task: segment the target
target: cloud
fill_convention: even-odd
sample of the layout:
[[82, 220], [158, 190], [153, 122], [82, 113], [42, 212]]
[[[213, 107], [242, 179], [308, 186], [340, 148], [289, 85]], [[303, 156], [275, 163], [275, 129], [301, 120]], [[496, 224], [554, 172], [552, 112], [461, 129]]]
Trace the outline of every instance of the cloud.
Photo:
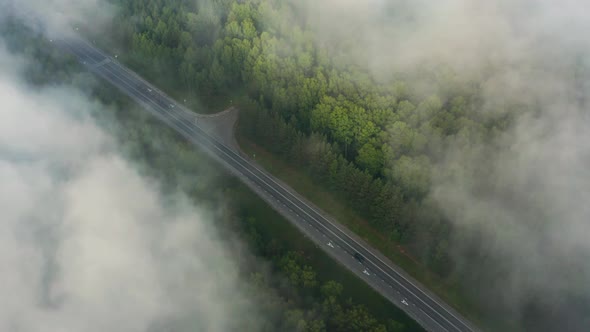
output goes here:
[[104, 106], [70, 86], [32, 88], [25, 83], [22, 74], [27, 65], [26, 61], [0, 47], [0, 208], [2, 215], [0, 226], [0, 294], [0, 331], [136, 331], [187, 330], [212, 331], [257, 330], [263, 315], [257, 311], [256, 299], [239, 276], [239, 264], [230, 244], [223, 239], [214, 224], [216, 214], [193, 205], [185, 196], [163, 197], [156, 181], [144, 177], [119, 153], [115, 141], [88, 116], [93, 111], [104, 110]]
[[[462, 134], [450, 138], [440, 155], [445, 157], [435, 162], [430, 200], [455, 226], [453, 253], [461, 268], [459, 275], [474, 282], [467, 287], [480, 289], [485, 302], [497, 302], [507, 306], [505, 313], [509, 319], [519, 320], [530, 296], [548, 299], [553, 309], [561, 307], [566, 315], [549, 317], [571, 322], [570, 330], [587, 330], [587, 311], [579, 310], [574, 316], [568, 301], [574, 296], [590, 299], [590, 244], [590, 210], [587, 203], [590, 199], [590, 125], [587, 100], [590, 93], [590, 41], [587, 37], [590, 27], [586, 14], [590, 8], [589, 1], [515, 0], [481, 1], [459, 0], [389, 0], [353, 1], [320, 0], [303, 2], [308, 25], [317, 32], [316, 44], [349, 63], [364, 66], [379, 80], [407, 80], [412, 90], [429, 86], [425, 91], [448, 97], [449, 85], [477, 87], [457, 91], [477, 92], [478, 102], [468, 109], [474, 119], [510, 115], [511, 124], [500, 132], [481, 139], [472, 138], [467, 142]], [[474, 263], [472, 250], [475, 246], [483, 250]], [[451, 73], [446, 77], [436, 76], [444, 69]], [[491, 272], [484, 277], [472, 271]], [[587, 300], [581, 308], [590, 309]]]
[[[39, 28], [43, 32], [49, 34], [58, 34], [63, 35], [71, 31], [73, 28], [81, 26], [90, 27], [95, 30], [100, 31], [109, 25], [118, 8], [109, 1], [101, 0], [47, 0], [43, 1], [35, 0], [0, 0], [0, 8], [10, 8], [14, 10], [3, 10], [0, 14], [0, 19], [3, 15], [10, 14], [17, 14], [22, 18], [26, 18], [30, 25]], [[35, 23], [29, 19], [35, 17]]]
[[[519, 70], [520, 65], [531, 63], [531, 59], [546, 58], [550, 56], [558, 57], [566, 51], [588, 48], [590, 42], [582, 36], [590, 29], [590, 24], [583, 14], [590, 5], [584, 0], [568, 0], [557, 3], [553, 1], [507, 0], [492, 1], [446, 0], [437, 1], [417, 0], [379, 0], [361, 1], [312, 0], [300, 2], [293, 1], [293, 5], [303, 7], [309, 26], [317, 32], [316, 42], [319, 46], [331, 51], [333, 56], [341, 57], [345, 54], [348, 61], [369, 69], [375, 77], [386, 80], [408, 78], [426, 68], [430, 70], [439, 66], [448, 66], [463, 79], [483, 79], [481, 75], [490, 75], [490, 68], [497, 70], [507, 68]], [[341, 43], [350, 39], [355, 43]]]
[[[513, 126], [490, 144], [476, 143], [472, 149], [459, 149], [452, 145], [445, 160], [436, 166], [432, 194], [432, 198], [443, 213], [458, 226], [455, 236], [455, 256], [460, 263], [470, 256], [473, 245], [461, 243], [462, 233], [468, 233], [467, 238], [477, 239], [477, 247], [483, 249], [482, 261], [468, 263], [460, 272], [468, 275], [470, 270], [479, 269], [481, 275], [486, 271], [502, 271], [501, 275], [489, 275], [477, 281], [471, 286], [480, 288], [516, 313], [533, 297], [556, 299], [547, 307], [567, 308], [570, 297], [590, 299], [590, 289], [587, 282], [590, 278], [590, 246], [587, 240], [590, 236], [590, 209], [587, 204], [590, 199], [590, 172], [587, 166], [590, 159], [590, 126], [587, 110], [565, 107], [556, 109], [550, 108], [535, 116], [528, 114], [517, 117]], [[589, 323], [585, 314], [570, 318], [572, 324], [583, 323], [573, 330], [585, 330], [584, 325]]]

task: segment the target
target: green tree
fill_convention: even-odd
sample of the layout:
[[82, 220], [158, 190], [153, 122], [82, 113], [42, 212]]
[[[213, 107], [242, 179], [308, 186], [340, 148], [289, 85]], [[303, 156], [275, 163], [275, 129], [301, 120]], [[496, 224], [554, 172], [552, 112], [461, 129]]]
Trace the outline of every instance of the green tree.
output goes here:
[[367, 170], [370, 174], [374, 175], [378, 175], [382, 171], [384, 163], [384, 155], [380, 148], [376, 148], [376, 140], [371, 141], [366, 143], [359, 149], [358, 154], [356, 159], [356, 163], [362, 168]]

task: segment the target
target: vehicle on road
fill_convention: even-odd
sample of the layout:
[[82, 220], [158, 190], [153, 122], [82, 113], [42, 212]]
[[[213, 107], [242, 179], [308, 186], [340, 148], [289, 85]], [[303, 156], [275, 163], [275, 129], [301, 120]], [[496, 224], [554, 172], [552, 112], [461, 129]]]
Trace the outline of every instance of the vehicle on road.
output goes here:
[[334, 248], [334, 246], [331, 242], [330, 240], [327, 245], [332, 248]]
[[404, 299], [400, 302], [403, 304], [407, 306], [410, 304], [405, 300], [407, 299]]
[[354, 255], [354, 258], [361, 263], [365, 262], [364, 261], [364, 258], [360, 253], [356, 252]]
[[364, 271], [363, 269], [363, 273], [367, 275], [368, 276], [370, 276], [370, 273], [365, 269]]

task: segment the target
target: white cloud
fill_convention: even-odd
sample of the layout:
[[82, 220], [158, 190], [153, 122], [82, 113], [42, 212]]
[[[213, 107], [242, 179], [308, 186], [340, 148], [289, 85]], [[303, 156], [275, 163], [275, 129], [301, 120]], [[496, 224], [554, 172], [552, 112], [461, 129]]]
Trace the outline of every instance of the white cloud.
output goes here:
[[[481, 105], [477, 104], [468, 111], [488, 115], [511, 114], [512, 125], [501, 135], [487, 142], [466, 142], [459, 139], [451, 140], [449, 149], [441, 152], [446, 160], [435, 163], [431, 198], [458, 230], [468, 229], [475, 234], [472, 239], [484, 248], [484, 259], [474, 262], [471, 252], [456, 254], [460, 266], [467, 255], [473, 263], [459, 273], [467, 279], [473, 270], [483, 271], [492, 266], [503, 275], [477, 279], [472, 287], [481, 287], [483, 302], [490, 303], [500, 299], [519, 308], [533, 294], [559, 305], [571, 295], [590, 298], [590, 247], [587, 240], [590, 236], [590, 210], [587, 203], [590, 198], [590, 123], [588, 114], [590, 39], [589, 1], [580, 0], [509, 0], [487, 1], [455, 0], [391, 0], [351, 1], [319, 0], [306, 2], [310, 24], [318, 33], [317, 44], [335, 47], [334, 55], [348, 54], [347, 60], [369, 69], [377, 78], [407, 80], [411, 90], [424, 87], [427, 94], [447, 91], [448, 85], [469, 83], [480, 88]], [[435, 82], [434, 70], [440, 66], [452, 69], [456, 79]], [[513, 310], [511, 320], [521, 319], [521, 310]], [[462, 231], [454, 239], [458, 247], [462, 246]], [[588, 322], [579, 314], [571, 324]], [[354, 43], [334, 43], [338, 39], [354, 40]], [[525, 106], [518, 115], [513, 105]], [[562, 305], [563, 312], [573, 312], [567, 305]]]
[[114, 140], [93, 122], [89, 110], [100, 110], [103, 106], [71, 87], [31, 88], [24, 83], [20, 74], [26, 63], [0, 48], [0, 226], [0, 294], [0, 331], [145, 331], [167, 325], [175, 326], [174, 330], [221, 331], [234, 330], [242, 326], [255, 330], [260, 314], [245, 285], [239, 278], [236, 259], [213, 225], [214, 215], [191, 205], [184, 195], [164, 200], [155, 181], [143, 178], [118, 152]]
[[[78, 26], [83, 25], [93, 29], [99, 31], [109, 24], [116, 11], [116, 7], [111, 2], [103, 0], [46, 0], [42, 1], [36, 0], [0, 0], [0, 8], [7, 6], [13, 8], [20, 15], [24, 14], [27, 19], [34, 17], [42, 24], [43, 33], [58, 33], [62, 35], [67, 32]], [[0, 12], [0, 17], [5, 13]]]

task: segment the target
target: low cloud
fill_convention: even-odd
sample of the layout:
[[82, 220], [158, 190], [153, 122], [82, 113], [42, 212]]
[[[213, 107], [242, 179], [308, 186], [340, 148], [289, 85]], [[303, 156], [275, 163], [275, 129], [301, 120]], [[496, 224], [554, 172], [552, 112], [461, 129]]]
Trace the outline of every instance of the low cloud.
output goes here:
[[[352, 1], [321, 0], [304, 2], [307, 22], [319, 34], [315, 42], [337, 58], [367, 68], [377, 79], [406, 81], [413, 90], [419, 89], [423, 98], [434, 93], [446, 98], [456, 93], [478, 96], [468, 110], [474, 118], [510, 117], [510, 125], [486, 137], [469, 136], [467, 131], [446, 140], [446, 146], [440, 153], [444, 158], [435, 162], [430, 203], [435, 204], [454, 225], [453, 253], [459, 265], [461, 277], [472, 281], [468, 288], [481, 290], [483, 301], [505, 304], [505, 315], [514, 321], [519, 320], [529, 299], [540, 298], [552, 308], [534, 318], [538, 321], [568, 321], [567, 330], [587, 330], [589, 301], [569, 305], [571, 297], [590, 299], [590, 246], [587, 240], [590, 236], [590, 167], [590, 125], [587, 100], [590, 93], [590, 41], [587, 37], [590, 27], [587, 15], [590, 5], [588, 1], [517, 0], [481, 1], [457, 0], [427, 1], [388, 0]], [[543, 320], [537, 317], [561, 310], [556, 316]], [[497, 271], [484, 277], [472, 271]], [[474, 261], [472, 249], [477, 247], [482, 250]], [[547, 325], [535, 327], [538, 331], [556, 328]]]
[[1, 221], [0, 226], [0, 264], [3, 268], [0, 279], [0, 331], [137, 331], [188, 330], [209, 331], [258, 330], [262, 315], [257, 310], [256, 299], [239, 277], [238, 262], [230, 244], [224, 241], [214, 224], [216, 214], [194, 206], [182, 193], [174, 197], [162, 197], [157, 181], [143, 177], [119, 152], [113, 138], [99, 127], [89, 115], [91, 111], [104, 111], [104, 106], [70, 86], [32, 88], [26, 84], [22, 74], [27, 65], [26, 61], [0, 47], [0, 194]]
[[[584, 15], [590, 5], [584, 0], [566, 0], [558, 3], [550, 0], [501, 0], [489, 2], [475, 2], [467, 0], [443, 0], [439, 1], [415, 0], [389, 0], [351, 1], [322, 0], [293, 3], [304, 8], [309, 26], [317, 32], [317, 42], [320, 47], [325, 46], [336, 55], [346, 53], [350, 61], [369, 68], [377, 78], [385, 75], [397, 80], [399, 75], [406, 77], [424, 66], [449, 66], [457, 74], [470, 78], [479, 78], [493, 70], [506, 69], [508, 65], [519, 72], [519, 65], [530, 64], [532, 59], [545, 59], [562, 55], [567, 52], [590, 48], [590, 44], [583, 32], [590, 28], [590, 24]], [[347, 39], [355, 43], [338, 43]]]
[[0, 14], [0, 19], [5, 15], [11, 15], [15, 14], [27, 20], [30, 26], [39, 29], [43, 32], [49, 34], [56, 34], [63, 35], [71, 32], [73, 28], [83, 26], [91, 28], [96, 31], [100, 31], [109, 25], [118, 8], [109, 1], [101, 0], [47, 0], [43, 1], [35, 0], [0, 0], [0, 9], [4, 9]]

